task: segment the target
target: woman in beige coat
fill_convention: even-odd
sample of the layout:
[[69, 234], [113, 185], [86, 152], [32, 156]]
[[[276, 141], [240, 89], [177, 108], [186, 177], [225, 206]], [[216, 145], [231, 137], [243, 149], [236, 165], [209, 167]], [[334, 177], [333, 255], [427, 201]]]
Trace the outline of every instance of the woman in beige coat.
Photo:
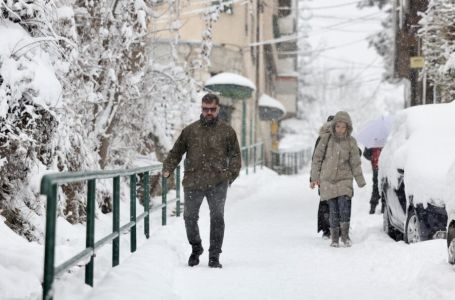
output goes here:
[[330, 132], [323, 135], [314, 152], [311, 170], [311, 180], [310, 187], [320, 186], [320, 201], [328, 201], [330, 216], [329, 216], [331, 236], [332, 241], [330, 246], [335, 247], [339, 247], [340, 227], [341, 229], [341, 238], [343, 243], [346, 247], [350, 247], [352, 243], [349, 237], [349, 232], [351, 209], [351, 199], [353, 195], [353, 179], [355, 179], [359, 188], [366, 185], [365, 180], [362, 173], [360, 156], [356, 140], [351, 135], [353, 128], [351, 118], [347, 112], [341, 111], [335, 115]]

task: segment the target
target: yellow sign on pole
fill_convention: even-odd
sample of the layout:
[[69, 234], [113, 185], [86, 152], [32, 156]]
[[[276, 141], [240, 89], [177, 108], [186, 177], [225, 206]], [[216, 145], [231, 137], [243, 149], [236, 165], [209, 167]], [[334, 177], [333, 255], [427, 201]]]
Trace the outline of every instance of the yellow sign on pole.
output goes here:
[[278, 151], [279, 147], [278, 134], [279, 128], [278, 123], [276, 120], [272, 120], [271, 125], [271, 132], [272, 146], [272, 150], [277, 151]]
[[414, 69], [419, 68], [423, 68], [425, 63], [425, 61], [424, 57], [420, 56], [415, 56], [410, 58], [410, 67]]

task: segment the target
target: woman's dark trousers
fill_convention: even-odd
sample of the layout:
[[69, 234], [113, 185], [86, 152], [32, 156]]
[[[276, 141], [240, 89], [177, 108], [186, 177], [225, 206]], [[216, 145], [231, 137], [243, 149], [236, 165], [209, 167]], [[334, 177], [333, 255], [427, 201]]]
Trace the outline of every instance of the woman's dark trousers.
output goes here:
[[329, 215], [330, 228], [339, 228], [341, 223], [346, 223], [350, 222], [351, 210], [351, 198], [347, 196], [338, 196], [340, 197], [333, 198], [328, 200], [329, 210], [330, 210]]
[[329, 217], [331, 229], [330, 228], [331, 234], [332, 242], [330, 246], [335, 247], [339, 247], [339, 235], [341, 230], [341, 238], [344, 246], [349, 247], [352, 245], [349, 235], [350, 220], [351, 210], [351, 198], [347, 196], [340, 196], [328, 200], [330, 215]]

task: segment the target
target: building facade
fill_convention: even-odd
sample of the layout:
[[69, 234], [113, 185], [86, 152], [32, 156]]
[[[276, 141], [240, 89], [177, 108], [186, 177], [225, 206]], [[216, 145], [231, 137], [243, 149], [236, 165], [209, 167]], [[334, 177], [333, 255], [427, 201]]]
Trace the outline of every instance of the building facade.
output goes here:
[[[288, 116], [295, 116], [297, 101], [297, 42], [296, 38], [297, 22], [297, 0], [259, 0], [235, 1], [194, 1], [158, 2], [155, 6], [157, 18], [151, 19], [149, 26], [154, 34], [151, 43], [152, 55], [163, 60], [177, 60], [201, 85], [201, 90], [208, 79], [220, 73], [227, 72], [238, 74], [252, 81], [256, 88], [253, 94], [247, 99], [243, 100], [221, 97], [222, 110], [220, 115], [230, 123], [239, 135], [246, 134], [246, 144], [250, 145], [260, 141], [264, 141], [266, 154], [279, 143], [275, 131], [280, 120], [259, 118], [259, 100], [262, 95], [267, 95], [276, 99], [284, 105]], [[243, 114], [246, 107], [246, 121]], [[242, 133], [242, 126], [247, 128]], [[245, 107], [243, 101], [247, 101]]]

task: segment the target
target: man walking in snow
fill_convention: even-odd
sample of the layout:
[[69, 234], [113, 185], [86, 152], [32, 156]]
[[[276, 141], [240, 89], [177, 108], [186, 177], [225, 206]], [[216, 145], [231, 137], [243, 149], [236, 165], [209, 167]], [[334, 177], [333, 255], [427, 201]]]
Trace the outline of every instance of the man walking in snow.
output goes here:
[[320, 186], [320, 196], [322, 201], [328, 201], [331, 238], [332, 240], [330, 246], [335, 247], [339, 247], [340, 228], [342, 242], [346, 247], [350, 247], [352, 243], [349, 236], [350, 219], [351, 211], [351, 199], [353, 195], [353, 180], [354, 178], [360, 188], [366, 185], [365, 180], [362, 173], [360, 155], [356, 141], [351, 135], [353, 128], [351, 118], [347, 112], [341, 111], [336, 113], [332, 122], [330, 132], [322, 135], [320, 141], [315, 149], [311, 169], [311, 180], [310, 187]]
[[192, 252], [188, 261], [189, 266], [199, 265], [199, 256], [203, 253], [203, 249], [198, 227], [199, 211], [204, 197], [206, 196], [210, 211], [210, 232], [209, 267], [216, 268], [222, 267], [219, 261], [223, 241], [225, 225], [224, 220], [224, 208], [228, 186], [236, 179], [239, 174], [241, 166], [241, 158], [239, 145], [236, 134], [232, 127], [218, 118], [219, 110], [219, 98], [213, 94], [206, 94], [202, 99], [202, 112], [199, 120], [184, 128], [163, 164], [163, 176], [168, 177], [177, 166], [185, 153], [183, 188], [184, 186], [184, 218], [187, 236], [188, 240], [192, 247]]

